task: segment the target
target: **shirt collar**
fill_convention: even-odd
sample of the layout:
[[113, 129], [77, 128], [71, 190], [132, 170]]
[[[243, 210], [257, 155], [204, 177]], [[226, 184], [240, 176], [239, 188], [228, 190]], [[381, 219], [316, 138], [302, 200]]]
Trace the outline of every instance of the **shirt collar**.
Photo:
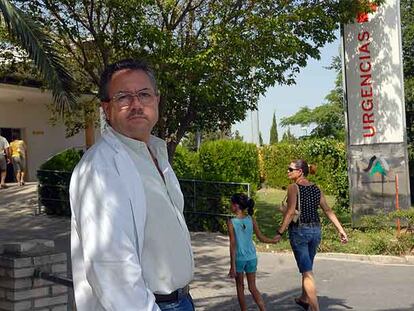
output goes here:
[[108, 125], [107, 128], [111, 133], [115, 135], [119, 140], [130, 148], [135, 152], [141, 152], [147, 148], [150, 148], [151, 152], [153, 153], [156, 158], [160, 154], [166, 151], [166, 145], [165, 141], [153, 135], [150, 135], [150, 139], [149, 140], [148, 145], [144, 142], [139, 140], [133, 139], [122, 134], [113, 129], [112, 127]]

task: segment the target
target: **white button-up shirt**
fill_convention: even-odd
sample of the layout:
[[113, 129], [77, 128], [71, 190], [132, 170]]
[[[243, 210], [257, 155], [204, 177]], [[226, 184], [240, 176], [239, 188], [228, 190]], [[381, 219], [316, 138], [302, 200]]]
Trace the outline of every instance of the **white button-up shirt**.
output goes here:
[[[134, 163], [142, 179], [146, 198], [147, 212], [144, 243], [141, 263], [144, 277], [150, 289], [155, 293], [168, 294], [179, 288], [186, 286], [193, 279], [193, 257], [190, 236], [183, 216], [184, 200], [178, 181], [168, 162], [168, 157], [164, 140], [151, 136], [148, 146], [144, 143], [124, 136], [113, 130], [112, 131], [127, 147], [127, 151]], [[159, 167], [164, 179], [161, 176], [152, 158], [148, 148], [150, 148], [153, 155], [157, 160]]]

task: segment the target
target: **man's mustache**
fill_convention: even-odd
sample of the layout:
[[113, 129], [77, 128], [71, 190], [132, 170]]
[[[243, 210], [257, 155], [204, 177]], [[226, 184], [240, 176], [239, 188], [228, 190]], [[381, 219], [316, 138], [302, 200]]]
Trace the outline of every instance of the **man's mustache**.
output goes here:
[[136, 109], [136, 108], [132, 110], [131, 109], [130, 113], [129, 113], [127, 118], [131, 118], [136, 116], [145, 117], [145, 116], [142, 109]]

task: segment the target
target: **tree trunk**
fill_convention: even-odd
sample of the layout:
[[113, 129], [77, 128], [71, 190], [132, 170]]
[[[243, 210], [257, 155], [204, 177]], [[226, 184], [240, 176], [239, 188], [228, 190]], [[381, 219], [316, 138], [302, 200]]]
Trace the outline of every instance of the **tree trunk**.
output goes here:
[[178, 143], [174, 141], [171, 141], [167, 143], [168, 159], [172, 167], [173, 165], [173, 161], [177, 145], [178, 145]]
[[89, 149], [95, 142], [95, 135], [94, 122], [91, 120], [87, 121], [86, 120], [85, 129], [85, 144], [87, 149]]
[[86, 149], [88, 149], [94, 144], [95, 140], [95, 135], [94, 120], [93, 116], [89, 115], [88, 114], [86, 109], [84, 110], [85, 126], [85, 143]]

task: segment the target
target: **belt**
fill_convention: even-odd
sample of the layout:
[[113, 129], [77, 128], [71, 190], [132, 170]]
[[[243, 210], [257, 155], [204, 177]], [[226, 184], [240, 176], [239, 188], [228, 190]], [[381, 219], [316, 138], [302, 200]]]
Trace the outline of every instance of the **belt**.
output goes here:
[[309, 223], [300, 223], [299, 222], [298, 227], [320, 227], [321, 225], [321, 223], [319, 222], [313, 222]]
[[154, 294], [156, 301], [156, 303], [165, 303], [176, 302], [180, 300], [183, 297], [189, 294], [190, 289], [189, 285], [184, 286], [186, 287], [180, 288], [169, 294]]
[[321, 223], [319, 222], [304, 223], [300, 222], [299, 224], [297, 223], [290, 224], [291, 228], [298, 228], [309, 227], [307, 228], [312, 227], [321, 227]]

